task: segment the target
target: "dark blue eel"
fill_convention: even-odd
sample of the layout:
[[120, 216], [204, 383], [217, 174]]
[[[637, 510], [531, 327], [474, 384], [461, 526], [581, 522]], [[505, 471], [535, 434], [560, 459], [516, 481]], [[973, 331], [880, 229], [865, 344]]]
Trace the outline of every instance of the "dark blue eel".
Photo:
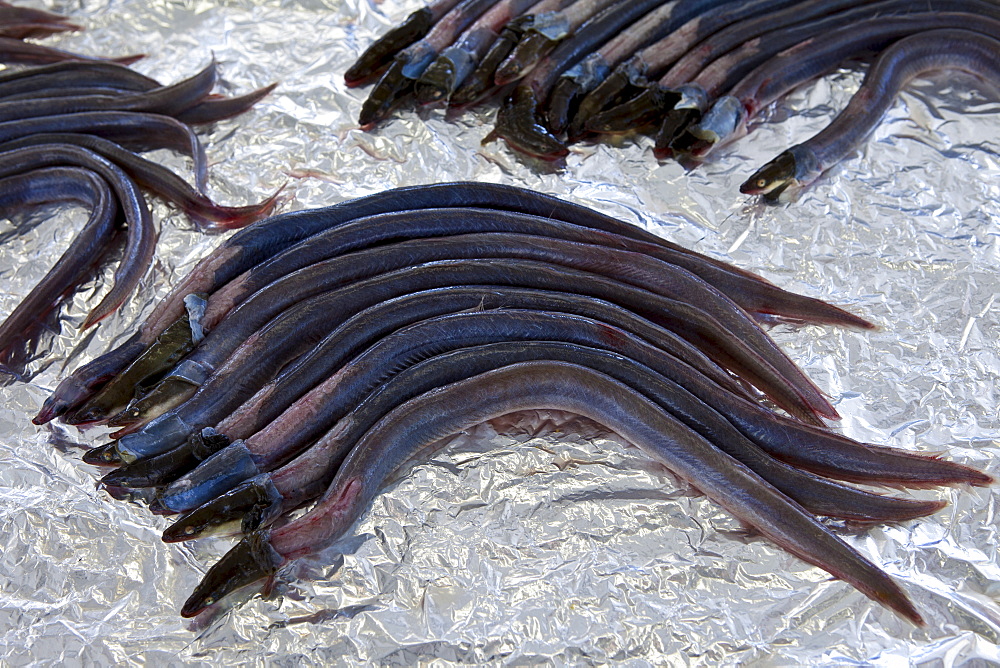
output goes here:
[[0, 325], [0, 360], [8, 369], [17, 373], [20, 360], [27, 353], [22, 344], [30, 343], [42, 327], [47, 314], [59, 305], [88, 276], [89, 272], [106, 253], [113, 236], [118, 212], [118, 202], [108, 183], [93, 171], [80, 167], [47, 167], [16, 174], [0, 179], [0, 213], [55, 202], [73, 202], [81, 204], [91, 210], [88, 219], [52, 268]]
[[211, 568], [180, 611], [185, 618], [195, 616], [231, 592], [268, 577], [289, 561], [317, 552], [344, 537], [388, 481], [412, 458], [425, 458], [441, 447], [442, 438], [480, 423], [519, 410], [555, 409], [572, 412], [592, 419], [624, 437], [714, 501], [743, 523], [786, 551], [821, 568], [919, 626], [925, 622], [900, 587], [889, 576], [827, 529], [820, 521], [750, 470], [660, 408], [656, 403], [625, 384], [592, 369], [563, 362], [539, 361], [510, 365], [432, 390], [398, 406], [366, 432], [349, 454], [320, 502], [309, 512], [277, 528], [254, 532], [242, 540]]
[[282, 467], [251, 454], [249, 444], [238, 441], [206, 460], [199, 469], [161, 491], [156, 498], [164, 508], [174, 510], [194, 509], [177, 519], [162, 535], [165, 542], [178, 542], [201, 537], [208, 531], [236, 520], [245, 534], [317, 498], [328, 487], [341, 463], [364, 433], [396, 406], [425, 392], [510, 364], [535, 360], [572, 362], [604, 373], [636, 389], [762, 477], [811, 512], [858, 522], [904, 521], [938, 511], [945, 503], [888, 497], [845, 486], [805, 472], [773, 459], [737, 430], [723, 416], [656, 370], [665, 366], [662, 354], [645, 355], [642, 346], [635, 346], [627, 355], [581, 344], [547, 341], [505, 341], [466, 347], [436, 355], [400, 371], [354, 405], [348, 403], [344, 416], [312, 445]]
[[[360, 217], [389, 212], [435, 207], [465, 206], [514, 211], [571, 222], [661, 245], [738, 274], [748, 274], [716, 260], [672, 244], [644, 230], [578, 205], [527, 190], [501, 185], [470, 183], [448, 183], [395, 189], [323, 209], [285, 214], [262, 221], [233, 235], [201, 262], [159, 305], [133, 336], [117, 347], [80, 368], [61, 382], [33, 420], [37, 424], [43, 424], [81, 405], [108, 381], [126, 368], [168, 327], [185, 313], [184, 298], [191, 293], [211, 293], [240, 274], [308, 237]], [[802, 321], [871, 328], [870, 323], [822, 301], [786, 292], [757, 277], [747, 282], [772, 295], [765, 313], [785, 316]], [[96, 112], [110, 115], [125, 112]], [[4, 139], [0, 123], [0, 142]]]

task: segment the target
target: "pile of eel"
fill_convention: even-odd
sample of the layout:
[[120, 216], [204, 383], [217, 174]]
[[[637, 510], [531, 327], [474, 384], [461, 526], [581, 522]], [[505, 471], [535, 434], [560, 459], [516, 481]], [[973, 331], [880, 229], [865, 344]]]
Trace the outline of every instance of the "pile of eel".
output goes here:
[[[277, 202], [274, 195], [255, 205], [236, 207], [218, 205], [206, 194], [207, 164], [204, 148], [192, 127], [241, 114], [274, 89], [272, 85], [235, 98], [212, 94], [218, 76], [215, 60], [194, 76], [168, 86], [118, 63], [89, 59], [64, 52], [20, 54], [1, 41], [21, 42], [13, 37], [0, 38], [0, 61], [53, 61], [41, 66], [16, 66], [0, 71], [0, 213], [2, 217], [55, 204], [83, 206], [90, 214], [69, 246], [48, 273], [0, 325], [0, 365], [13, 377], [23, 377], [37, 340], [60, 305], [105, 262], [114, 258], [123, 227], [125, 241], [111, 287], [85, 318], [80, 328], [88, 328], [114, 312], [131, 295], [152, 263], [158, 233], [142, 188], [180, 208], [205, 232], [238, 228], [269, 214]], [[166, 148], [192, 158], [194, 185], [170, 170], [141, 156], [138, 152]], [[58, 29], [70, 26], [43, 13], [1, 6], [0, 16], [21, 11], [37, 27], [9, 34], [35, 34], [54, 25]], [[13, 29], [14, 21], [0, 25]]]
[[494, 130], [485, 139], [503, 138], [515, 150], [550, 161], [568, 155], [567, 143], [608, 134], [647, 133], [655, 137], [654, 152], [658, 158], [702, 159], [714, 146], [740, 137], [762, 108], [801, 85], [849, 63], [872, 60], [864, 84], [838, 119], [818, 136], [787, 151], [745, 181], [741, 191], [776, 198], [789, 188], [806, 186], [833, 164], [851, 154], [874, 128], [900, 89], [911, 79], [939, 69], [959, 69], [996, 82], [1000, 48], [1000, 5], [989, 0], [929, 0], [917, 3], [898, 0], [542, 0], [438, 0], [411, 14], [405, 21], [368, 47], [344, 76], [350, 87], [377, 81], [360, 112], [359, 123], [368, 129], [386, 118], [398, 104], [412, 97], [422, 104], [446, 103], [455, 108], [468, 107], [496, 92], [503, 92]]
[[182, 514], [163, 534], [166, 541], [183, 541], [226, 527], [238, 527], [244, 537], [207, 575], [183, 608], [183, 616], [195, 616], [232, 591], [267, 577], [289, 560], [320, 550], [345, 535], [377, 493], [408, 461], [431, 454], [444, 436], [504, 414], [525, 409], [560, 409], [587, 416], [620, 434], [780, 547], [822, 568], [919, 625], [922, 618], [897, 584], [818, 521], [818, 515], [862, 523], [902, 521], [937, 512], [944, 503], [876, 494], [840, 481], [919, 488], [960, 483], [989, 485], [990, 476], [944, 459], [853, 441], [825, 428], [823, 418], [837, 419], [835, 408], [758, 325], [766, 319], [870, 329], [868, 321], [820, 300], [790, 293], [754, 275], [587, 208], [509, 185], [448, 183], [395, 189], [326, 208], [277, 215], [238, 231], [198, 264], [127, 340], [63, 379], [34, 420], [116, 426], [111, 442], [86, 452], [86, 463], [118, 466], [101, 480], [115, 498], [146, 499], [155, 513]]

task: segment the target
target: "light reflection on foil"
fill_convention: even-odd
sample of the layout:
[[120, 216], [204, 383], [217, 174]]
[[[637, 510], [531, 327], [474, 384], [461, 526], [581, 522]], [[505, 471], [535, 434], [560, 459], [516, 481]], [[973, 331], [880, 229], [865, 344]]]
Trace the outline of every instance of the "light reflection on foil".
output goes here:
[[[934, 518], [847, 535], [848, 540], [899, 578], [929, 622], [917, 630], [844, 584], [759, 540], [747, 539], [734, 521], [620, 440], [585, 421], [539, 413], [473, 429], [379, 496], [350, 539], [285, 571], [269, 601], [254, 597], [198, 626], [180, 620], [178, 609], [203, 572], [232, 542], [221, 538], [180, 546], [158, 542], [166, 520], [95, 490], [96, 470], [80, 462], [83, 445], [102, 443], [101, 434], [59, 426], [36, 428], [28, 421], [61, 374], [106, 349], [215, 243], [162, 203], [155, 206], [162, 232], [157, 263], [138, 297], [89, 335], [75, 330], [107, 281], [111, 269], [73, 300], [28, 383], [5, 386], [0, 414], [1, 622], [3, 663], [154, 664], [451, 663], [687, 665], [750, 664], [981, 665], [1000, 660], [1000, 584], [995, 489], [917, 492], [951, 502]], [[360, 132], [354, 120], [368, 89], [345, 89], [341, 73], [368, 42], [418, 6], [417, 2], [162, 2], [39, 2], [89, 29], [46, 42], [88, 53], [146, 52], [136, 69], [169, 82], [188, 76], [216, 56], [225, 93], [244, 92], [277, 80], [281, 87], [252, 112], [205, 132], [214, 196], [228, 204], [256, 200], [288, 181], [289, 208], [317, 207], [399, 185], [463, 179], [505, 182], [557, 194], [648, 227], [683, 244], [762, 274], [784, 287], [840, 303], [880, 324], [876, 333], [779, 326], [772, 334], [838, 406], [843, 432], [857, 439], [948, 455], [996, 474], [998, 416], [998, 161], [995, 117], [1000, 105], [967, 78], [945, 76], [912, 86], [860, 154], [835, 169], [791, 207], [764, 207], [737, 194], [737, 186], [756, 166], [822, 127], [860, 81], [856, 73], [840, 73], [788, 98], [752, 135], [693, 172], [653, 160], [648, 140], [575, 146], [563, 170], [526, 163], [499, 144], [481, 146], [493, 109], [447, 121], [441, 109], [406, 110], [373, 133]], [[61, 225], [83, 221], [70, 210], [0, 249], [5, 313], [29, 290], [39, 262], [56, 258]], [[160, 159], [187, 174], [187, 161], [165, 154]]]

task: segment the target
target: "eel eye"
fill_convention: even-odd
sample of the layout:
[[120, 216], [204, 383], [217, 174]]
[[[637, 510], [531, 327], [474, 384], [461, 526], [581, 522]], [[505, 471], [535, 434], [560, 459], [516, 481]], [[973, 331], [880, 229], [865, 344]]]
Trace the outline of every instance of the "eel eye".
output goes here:
[[762, 178], [758, 179], [756, 183], [758, 188], [764, 188], [767, 184], [767, 180]]

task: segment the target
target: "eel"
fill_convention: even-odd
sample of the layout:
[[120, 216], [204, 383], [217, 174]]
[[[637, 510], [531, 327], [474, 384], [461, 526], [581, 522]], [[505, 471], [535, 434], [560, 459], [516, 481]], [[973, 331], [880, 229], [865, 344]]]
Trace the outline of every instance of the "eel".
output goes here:
[[643, 356], [641, 347], [630, 351], [636, 358], [593, 347], [556, 341], [506, 341], [458, 349], [437, 355], [399, 372], [364, 398], [314, 444], [283, 466], [277, 467], [254, 450], [254, 443], [237, 441], [204, 461], [198, 468], [159, 492], [156, 501], [164, 511], [188, 511], [163, 532], [164, 542], [177, 542], [195, 539], [224, 524], [240, 520], [242, 533], [248, 533], [317, 498], [328, 486], [342, 461], [369, 428], [397, 405], [427, 391], [509, 364], [537, 360], [572, 362], [604, 373], [639, 391], [743, 463], [812, 513], [860, 522], [903, 521], [937, 512], [945, 502], [895, 498], [852, 488], [799, 470], [769, 457], [721, 416], [674, 382], [656, 372], [664, 357], [657, 355]]
[[[33, 419], [34, 424], [43, 424], [80, 406], [91, 397], [109, 380], [132, 364], [164, 330], [185, 313], [184, 298], [193, 293], [208, 294], [247, 270], [308, 237], [363, 216], [402, 210], [436, 207], [463, 206], [515, 211], [583, 224], [691, 254], [729, 270], [749, 276], [753, 274], [673, 244], [642, 229], [584, 207], [528, 190], [499, 185], [472, 183], [444, 183], [432, 185], [399, 188], [322, 209], [284, 214], [267, 219], [234, 234], [203, 260], [159, 304], [133, 335], [118, 346], [81, 367], [62, 380]], [[771, 285], [778, 299], [772, 307], [799, 320], [871, 328], [871, 323], [822, 301], [789, 293]]]
[[128, 235], [123, 256], [115, 272], [113, 285], [98, 304], [88, 314], [81, 326], [83, 330], [95, 324], [115, 311], [134, 290], [152, 262], [157, 234], [150, 211], [138, 187], [132, 179], [114, 164], [97, 154], [77, 146], [51, 144], [43, 146], [14, 149], [0, 154], [0, 177], [43, 167], [73, 165], [92, 170], [108, 181], [125, 215]]
[[785, 151], [751, 175], [740, 187], [742, 193], [777, 198], [786, 192], [796, 191], [811, 184], [826, 170], [852, 153], [875, 128], [902, 88], [913, 78], [941, 69], [960, 70], [985, 80], [995, 88], [1000, 79], [1000, 41], [981, 34], [965, 30], [949, 29], [928, 31], [910, 36], [897, 42], [883, 52], [868, 71], [862, 84], [843, 111], [823, 130], [812, 138]]
[[89, 217], [68, 247], [49, 271], [0, 325], [0, 361], [11, 371], [16, 359], [24, 355], [24, 351], [17, 349], [20, 344], [31, 341], [43, 324], [45, 316], [70, 294], [77, 285], [84, 281], [90, 268], [104, 255], [113, 236], [118, 210], [118, 202], [107, 182], [93, 171], [79, 167], [48, 167], [16, 174], [0, 179], [0, 212], [46, 203], [70, 201], [79, 203], [91, 209]]
[[193, 617], [229, 593], [274, 574], [284, 563], [316, 552], [343, 537], [367, 509], [375, 495], [410, 458], [430, 455], [447, 435], [517, 410], [557, 409], [584, 415], [623, 436], [741, 521], [784, 550], [830, 573], [919, 626], [924, 623], [918, 611], [890, 577], [827, 529], [805, 510], [634, 390], [605, 375], [576, 365], [556, 362], [527, 362], [504, 367], [427, 392], [397, 407], [365, 433], [341, 467], [317, 507], [283, 526], [254, 533], [243, 539], [212, 567], [182, 607], [181, 616]]

